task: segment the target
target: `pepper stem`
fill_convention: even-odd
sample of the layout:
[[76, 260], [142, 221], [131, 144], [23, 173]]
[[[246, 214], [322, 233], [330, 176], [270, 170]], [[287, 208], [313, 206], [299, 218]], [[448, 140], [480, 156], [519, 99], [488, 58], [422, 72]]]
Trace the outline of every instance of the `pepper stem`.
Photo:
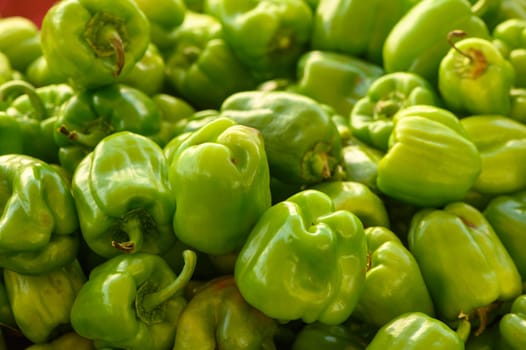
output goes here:
[[464, 51], [458, 48], [453, 41], [454, 38], [460, 38], [464, 37], [468, 34], [461, 30], [454, 30], [448, 33], [448, 42], [451, 47], [458, 53], [469, 60], [469, 64], [467, 65], [463, 64], [459, 65], [458, 72], [463, 78], [475, 79], [482, 75], [486, 70], [488, 66], [487, 60], [484, 54], [481, 50], [471, 47]]
[[195, 252], [191, 250], [184, 250], [183, 252], [184, 264], [183, 269], [175, 280], [166, 287], [158, 291], [144, 295], [142, 303], [143, 310], [150, 311], [172, 298], [175, 295], [183, 290], [192, 277], [195, 269], [197, 257]]
[[470, 63], [474, 62], [473, 61], [473, 57], [469, 54], [461, 50], [456, 46], [454, 41], [452, 40], [456, 39], [463, 38], [467, 36], [466, 32], [462, 30], [454, 30], [450, 32], [449, 31], [447, 38], [448, 44], [457, 52], [461, 55], [469, 59]]
[[121, 251], [127, 253], [132, 253], [140, 249], [142, 245], [143, 239], [143, 231], [142, 222], [139, 216], [135, 215], [130, 215], [121, 220], [121, 224], [119, 229], [125, 232], [128, 237], [128, 241], [120, 242], [116, 240], [112, 240], [112, 246]]
[[461, 313], [459, 316], [459, 323], [457, 328], [456, 331], [457, 334], [464, 343], [466, 342], [471, 332], [471, 324], [470, 322], [467, 314]]
[[70, 130], [66, 125], [62, 125], [56, 130], [61, 134], [65, 135], [70, 140], [82, 146], [92, 148], [96, 146], [99, 141], [110, 133], [104, 130], [104, 128], [99, 128], [95, 130], [98, 132], [88, 133], [81, 133], [75, 130]]
[[15, 98], [20, 95], [27, 95], [32, 106], [35, 112], [35, 119], [40, 120], [44, 120], [47, 116], [47, 112], [44, 103], [38, 94], [34, 86], [22, 80], [12, 80], [2, 84], [0, 87], [0, 101], [5, 101], [11, 98]]

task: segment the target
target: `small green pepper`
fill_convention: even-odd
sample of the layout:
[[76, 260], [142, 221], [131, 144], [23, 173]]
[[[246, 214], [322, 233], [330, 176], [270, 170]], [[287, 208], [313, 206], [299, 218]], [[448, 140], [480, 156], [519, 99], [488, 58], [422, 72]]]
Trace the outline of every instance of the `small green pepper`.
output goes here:
[[510, 311], [501, 318], [499, 322], [499, 329], [504, 343], [508, 345], [510, 349], [517, 350], [524, 349], [526, 346], [526, 294], [522, 294], [513, 301]]

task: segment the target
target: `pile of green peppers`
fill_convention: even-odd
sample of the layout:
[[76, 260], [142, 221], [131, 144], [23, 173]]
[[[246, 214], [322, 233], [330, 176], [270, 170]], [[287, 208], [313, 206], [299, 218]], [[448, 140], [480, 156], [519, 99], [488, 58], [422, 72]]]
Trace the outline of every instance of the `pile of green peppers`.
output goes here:
[[0, 19], [0, 349], [53, 350], [215, 350], [420, 350], [526, 350], [526, 1], [518, 0], [60, 0], [48, 9], [40, 26], [21, 16]]

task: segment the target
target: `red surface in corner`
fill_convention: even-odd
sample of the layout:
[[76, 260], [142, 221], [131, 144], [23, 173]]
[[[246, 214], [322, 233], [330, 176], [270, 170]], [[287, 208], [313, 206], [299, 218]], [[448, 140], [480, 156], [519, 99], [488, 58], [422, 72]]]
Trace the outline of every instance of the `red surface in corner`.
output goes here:
[[57, 0], [0, 0], [0, 16], [3, 17], [20, 16], [28, 18], [32, 20], [36, 24], [40, 27], [42, 19], [47, 11]]

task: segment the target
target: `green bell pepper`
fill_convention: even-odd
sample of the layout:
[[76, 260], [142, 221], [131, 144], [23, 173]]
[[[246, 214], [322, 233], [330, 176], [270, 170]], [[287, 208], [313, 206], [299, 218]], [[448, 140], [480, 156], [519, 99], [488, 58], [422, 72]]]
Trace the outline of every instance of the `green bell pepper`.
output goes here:
[[280, 320], [287, 321], [300, 319], [307, 323], [317, 321], [332, 325], [342, 323], [350, 316], [358, 301], [365, 284], [365, 273], [367, 261], [367, 246], [362, 223], [357, 216], [346, 210], [335, 210], [333, 201], [329, 196], [317, 190], [307, 189], [297, 193], [287, 199], [272, 206], [260, 217], [239, 254], [235, 266], [234, 275], [240, 291], [245, 300], [268, 316]]
[[42, 54], [39, 29], [35, 23], [29, 19], [21, 16], [12, 16], [8, 17], [0, 18], [0, 51], [7, 56], [12, 67], [16, 70], [24, 73], [28, 66], [38, 57]]
[[163, 258], [158, 255], [145, 253], [115, 256], [97, 267], [93, 270], [75, 298], [71, 311], [71, 324], [74, 331], [84, 338], [93, 340], [97, 349], [117, 348], [122, 349], [142, 349], [157, 350], [172, 349], [174, 342], [179, 318], [187, 302], [183, 294], [183, 290], [191, 278], [195, 267], [196, 257], [193, 251], [187, 249], [184, 253], [185, 264], [180, 274], [176, 275]]
[[418, 105], [429, 105], [436, 106], [440, 105], [440, 100], [434, 87], [424, 79], [415, 73], [405, 72], [397, 72], [384, 75], [375, 80], [369, 87], [365, 95], [356, 102], [349, 115], [349, 123], [352, 133], [352, 135], [368, 145], [385, 152], [388, 148], [388, 140], [393, 128], [393, 116], [400, 110], [409, 106]]
[[433, 106], [425, 105], [414, 105], [401, 110], [393, 116], [394, 128], [389, 141], [389, 149], [384, 157], [378, 162], [377, 175], [377, 186], [382, 193], [410, 204], [426, 207], [440, 206], [452, 201], [463, 199], [476, 180], [481, 170], [481, 157], [475, 145], [469, 138], [458, 118], [448, 110]]
[[25, 72], [25, 77], [28, 82], [36, 87], [40, 87], [53, 84], [67, 84], [67, 78], [51, 70], [45, 56], [42, 54], [33, 61], [27, 68]]
[[77, 260], [73, 260], [71, 263], [49, 272], [36, 275], [24, 275], [8, 269], [3, 269], [3, 277], [8, 297], [17, 326], [27, 339], [35, 343], [46, 342], [56, 337], [70, 326], [70, 312], [74, 301], [80, 289], [86, 281], [86, 277]]
[[292, 345], [291, 350], [365, 350], [368, 342], [358, 335], [353, 334], [347, 326], [343, 324], [339, 325], [326, 325], [319, 322], [315, 322], [304, 326], [297, 334]]
[[448, 52], [441, 60], [438, 73], [438, 89], [444, 101], [445, 106], [451, 111], [460, 115], [487, 114], [508, 114], [511, 109], [510, 91], [514, 85], [515, 73], [513, 65], [503, 56], [499, 50], [490, 40], [479, 38], [465, 38], [455, 43], [451, 42], [454, 37], [463, 37], [467, 34], [462, 31], [451, 31], [448, 37], [452, 46]]
[[406, 71], [418, 74], [433, 84], [437, 81], [440, 62], [442, 57], [446, 55], [450, 47], [447, 40], [448, 33], [454, 30], [463, 30], [472, 37], [490, 38], [490, 33], [484, 21], [478, 16], [480, 12], [474, 12], [473, 9], [485, 7], [478, 5], [491, 0], [480, 0], [472, 6], [467, 0], [423, 0], [415, 5], [397, 22], [389, 33], [384, 43], [383, 50], [383, 57], [384, 67], [387, 73]]
[[498, 24], [494, 29], [492, 33], [493, 43], [501, 52], [504, 57], [509, 60], [515, 72], [515, 87], [526, 88], [526, 79], [524, 76], [526, 72], [526, 18], [522, 19], [515, 18], [506, 20]]
[[225, 40], [238, 58], [253, 74], [258, 82], [275, 78], [290, 77], [294, 75], [294, 67], [300, 55], [308, 49], [311, 34], [313, 19], [313, 12], [310, 6], [303, 0], [287, 0], [283, 1], [263, 0], [248, 2], [241, 0], [207, 0], [205, 4], [205, 12], [218, 18], [223, 27]]
[[181, 96], [198, 109], [218, 108], [225, 98], [234, 93], [240, 91], [248, 90], [256, 86], [255, 81], [248, 70], [235, 55], [229, 44], [224, 38], [223, 28], [218, 19], [210, 15], [202, 13], [188, 12], [183, 22], [175, 31], [172, 45], [166, 56], [165, 78], [168, 86], [173, 89], [175, 95]]
[[2, 84], [8, 81], [13, 79], [13, 69], [8, 57], [3, 53], [0, 50], [0, 84]]
[[271, 204], [269, 169], [262, 134], [253, 128], [238, 124], [227, 118], [218, 118], [192, 133], [181, 142], [176, 149], [169, 166], [169, 180], [176, 205], [173, 221], [173, 229], [178, 239], [199, 251], [211, 254], [226, 254], [240, 249], [256, 221]]
[[366, 275], [365, 288], [352, 315], [356, 319], [379, 328], [396, 317], [407, 312], [421, 312], [434, 317], [434, 306], [430, 295], [417, 262], [412, 254], [395, 234], [386, 227], [377, 226], [365, 228], [369, 258]]
[[342, 143], [338, 130], [330, 115], [324, 107], [314, 99], [296, 93], [284, 91], [244, 91], [232, 95], [225, 100], [220, 109], [221, 115], [232, 119], [240, 124], [249, 126], [260, 130], [263, 136], [271, 174], [274, 177], [286, 183], [302, 185], [314, 184], [330, 178], [340, 160]]
[[311, 50], [306, 52], [299, 57], [296, 67], [297, 72], [296, 77], [297, 80], [294, 91], [308, 96], [320, 102], [328, 105], [334, 108], [335, 112], [343, 116], [348, 116], [351, 110], [358, 100], [365, 96], [370, 86], [374, 81], [382, 76], [384, 72], [382, 67], [356, 57], [341, 53], [315, 50]]
[[24, 274], [42, 274], [58, 268], [67, 264], [74, 260], [78, 250], [78, 232], [79, 224], [74, 200], [70, 191], [70, 185], [57, 169], [42, 161], [28, 156], [16, 154], [0, 156], [0, 174], [1, 182], [0, 201], [2, 209], [2, 218], [0, 222], [0, 266]]
[[54, 339], [47, 343], [34, 344], [26, 348], [25, 350], [69, 350], [73, 349], [78, 350], [96, 350], [96, 349], [92, 341], [82, 337], [72, 331], [71, 331]]
[[173, 350], [196, 349], [206, 350], [223, 349], [236, 350], [241, 349], [245, 350], [254, 349], [275, 349], [273, 337], [277, 329], [277, 323], [248, 304], [241, 295], [232, 276], [225, 276], [211, 280], [198, 289], [181, 314], [177, 328]]
[[341, 181], [329, 181], [314, 185], [311, 188], [322, 192], [328, 195], [333, 201], [336, 210], [348, 210], [357, 216], [365, 227], [376, 226], [380, 226], [389, 227], [389, 218], [385, 207], [381, 198], [365, 185], [358, 182], [339, 180]]
[[315, 49], [340, 52], [354, 56], [362, 57], [376, 64], [382, 64], [382, 50], [384, 42], [390, 31], [409, 9], [421, 0], [402, 0], [386, 1], [378, 0], [374, 1], [366, 0], [320, 0], [314, 12], [313, 28], [311, 36], [311, 47]]
[[43, 19], [41, 29], [41, 48], [51, 70], [67, 78], [73, 86], [79, 89], [89, 89], [109, 84], [114, 83], [119, 76], [127, 74], [141, 58], [147, 49], [150, 42], [149, 27], [149, 22], [145, 15], [133, 0], [104, 1], [92, 0], [67, 0], [57, 2], [47, 11]]
[[155, 142], [141, 135], [127, 131], [123, 131], [111, 135], [100, 141], [92, 152], [83, 159], [74, 172], [72, 182], [72, 192], [76, 204], [82, 235], [88, 246], [99, 255], [107, 258], [126, 253], [145, 252], [159, 254], [168, 249], [175, 241], [175, 236], [171, 226], [175, 208], [175, 199], [168, 181], [168, 165], [161, 149]]
[[481, 157], [481, 171], [472, 188], [476, 192], [486, 195], [495, 195], [511, 193], [526, 189], [526, 125], [502, 115], [484, 115], [480, 116], [472, 116], [461, 119], [461, 123], [468, 136], [477, 148]]
[[418, 350], [422, 349], [431, 350], [464, 350], [464, 342], [467, 337], [463, 328], [462, 332], [456, 332], [439, 319], [432, 317], [420, 312], [411, 312], [400, 315], [386, 324], [377, 332], [372, 341], [368, 345], [367, 350]]
[[9, 116], [6, 112], [0, 111], [0, 155], [11, 154], [18, 153], [16, 154], [21, 154], [24, 152], [22, 132], [19, 124], [17, 120], [11, 116]]
[[526, 287], [526, 254], [524, 254], [523, 242], [526, 234], [526, 215], [523, 209], [526, 205], [526, 190], [508, 195], [497, 196], [490, 201], [483, 211], [484, 215], [494, 230], [512, 258], [520, 273], [525, 287]]
[[516, 350], [524, 349], [526, 346], [526, 294], [522, 294], [513, 301], [510, 311], [501, 318], [499, 322], [499, 329], [503, 340], [511, 349]]
[[408, 235], [408, 246], [418, 263], [434, 304], [438, 317], [445, 322], [453, 322], [467, 315], [469, 321], [479, 321], [479, 326], [475, 334], [480, 334], [489, 322], [492, 310], [499, 302], [514, 300], [522, 291], [521, 277], [514, 262], [492, 227], [480, 211], [463, 202], [453, 202], [441, 209], [424, 209], [416, 213], [413, 217]]
[[146, 136], [155, 136], [161, 129], [161, 114], [157, 106], [150, 97], [140, 90], [123, 84], [114, 84], [100, 88], [78, 92], [63, 105], [58, 114], [55, 123], [54, 139], [59, 149], [59, 163], [72, 173], [81, 160], [105, 137], [113, 133], [121, 131], [128, 131]]
[[162, 147], [165, 147], [179, 132], [178, 123], [190, 117], [196, 113], [195, 108], [181, 98], [165, 93], [160, 93], [152, 96], [152, 100], [156, 105], [160, 112], [161, 116], [160, 131], [156, 136], [150, 137], [154, 140]]
[[340, 162], [340, 166], [344, 174], [343, 179], [349, 181], [358, 182], [363, 184], [370, 188], [373, 192], [378, 192], [376, 184], [378, 162], [383, 158], [384, 153], [361, 142], [354, 137], [351, 137], [349, 144], [343, 146], [342, 151], [342, 158]]
[[526, 124], [526, 88], [514, 88], [510, 91], [511, 103], [511, 111], [507, 116], [523, 124]]

